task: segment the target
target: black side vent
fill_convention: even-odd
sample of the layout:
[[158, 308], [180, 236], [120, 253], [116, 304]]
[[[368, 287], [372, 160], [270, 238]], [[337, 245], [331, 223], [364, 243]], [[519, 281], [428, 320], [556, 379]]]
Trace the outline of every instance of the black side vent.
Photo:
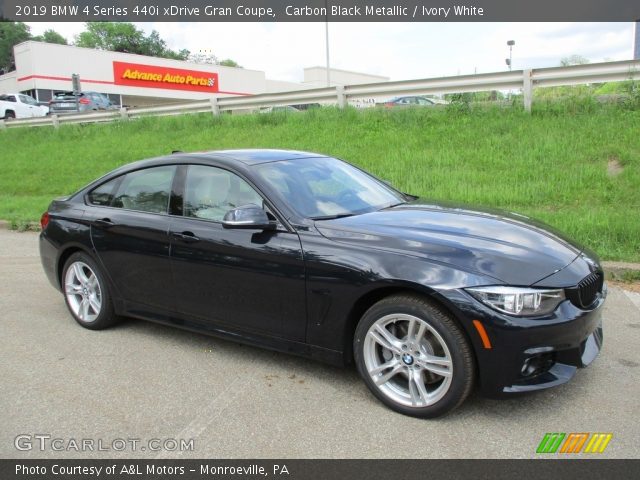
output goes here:
[[597, 272], [591, 274], [583, 279], [576, 287], [570, 288], [565, 290], [565, 293], [568, 299], [578, 308], [585, 309], [591, 306], [602, 291], [604, 279], [602, 273]]

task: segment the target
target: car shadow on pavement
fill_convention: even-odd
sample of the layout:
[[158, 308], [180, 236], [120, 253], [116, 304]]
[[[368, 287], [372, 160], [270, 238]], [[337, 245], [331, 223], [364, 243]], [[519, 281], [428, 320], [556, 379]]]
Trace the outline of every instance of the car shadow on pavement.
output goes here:
[[[128, 318], [110, 330], [142, 337], [151, 342], [157, 343], [160, 348], [170, 345], [182, 352], [195, 352], [202, 355], [203, 361], [213, 354], [217, 366], [222, 361], [232, 364], [234, 369], [245, 367], [249, 370], [260, 364], [267, 381], [277, 378], [287, 378], [311, 379], [316, 383], [325, 383], [333, 389], [341, 389], [361, 401], [386, 410], [378, 400], [370, 394], [360, 378], [353, 364], [345, 367], [338, 367], [322, 363], [315, 360], [234, 342], [230, 340], [145, 321]], [[574, 382], [545, 391], [521, 394], [503, 399], [489, 399], [481, 395], [477, 386], [462, 406], [445, 416], [432, 421], [457, 423], [479, 418], [492, 419], [508, 418], [512, 421], [529, 418], [537, 412], [542, 416], [551, 409], [570, 408], [571, 399], [581, 387], [581, 382], [589, 382], [583, 372], [579, 372]]]

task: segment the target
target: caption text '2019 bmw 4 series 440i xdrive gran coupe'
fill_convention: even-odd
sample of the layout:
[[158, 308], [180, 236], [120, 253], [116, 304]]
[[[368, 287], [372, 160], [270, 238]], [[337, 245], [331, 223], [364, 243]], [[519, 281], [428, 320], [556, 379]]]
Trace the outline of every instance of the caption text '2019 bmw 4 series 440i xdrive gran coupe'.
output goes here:
[[41, 221], [40, 251], [43, 267], [51, 283], [60, 290], [74, 319], [85, 328], [104, 329], [122, 317], [140, 318], [342, 365], [354, 362], [371, 393], [389, 407], [404, 414], [427, 418], [442, 415], [461, 404], [476, 383], [487, 396], [498, 397], [561, 385], [596, 358], [602, 343], [601, 311], [606, 295], [603, 271], [595, 254], [547, 226], [517, 214], [422, 200], [400, 191], [349, 163], [319, 154], [272, 150], [238, 150], [172, 155], [133, 163], [115, 170], [72, 195], [53, 201]]

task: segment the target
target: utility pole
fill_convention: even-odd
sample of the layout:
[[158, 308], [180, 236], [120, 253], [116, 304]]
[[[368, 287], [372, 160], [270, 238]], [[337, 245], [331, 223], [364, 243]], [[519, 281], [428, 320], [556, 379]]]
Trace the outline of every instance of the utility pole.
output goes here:
[[638, 19], [635, 23], [635, 33], [634, 54], [634, 59], [637, 59], [636, 60], [640, 59], [640, 19]]
[[328, 0], [325, 0], [326, 16], [325, 28], [326, 48], [326, 77], [327, 87], [331, 87], [330, 76], [330, 63], [329, 40], [329, 19], [328, 21], [329, 13]]

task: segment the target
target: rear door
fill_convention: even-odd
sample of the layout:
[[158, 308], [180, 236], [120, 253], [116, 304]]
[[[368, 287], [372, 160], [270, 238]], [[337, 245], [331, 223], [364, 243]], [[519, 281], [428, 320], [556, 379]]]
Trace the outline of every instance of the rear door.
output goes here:
[[121, 298], [126, 302], [126, 308], [130, 314], [165, 314], [173, 307], [171, 274], [169, 256], [169, 225], [168, 208], [172, 183], [176, 169], [175, 165], [155, 167], [134, 171], [104, 184], [89, 193], [87, 200], [93, 207], [88, 209], [91, 223], [91, 233], [93, 244], [98, 256]]
[[171, 258], [176, 306], [181, 313], [202, 324], [227, 326], [232, 329], [303, 341], [306, 330], [305, 272], [301, 244], [297, 233], [289, 231], [282, 225], [275, 231], [224, 229], [221, 222], [226, 212], [236, 207], [249, 204], [263, 206], [272, 217], [262, 198], [251, 185], [233, 172], [212, 166], [191, 165], [179, 167], [185, 178], [183, 195], [178, 196], [183, 200], [171, 222]]

